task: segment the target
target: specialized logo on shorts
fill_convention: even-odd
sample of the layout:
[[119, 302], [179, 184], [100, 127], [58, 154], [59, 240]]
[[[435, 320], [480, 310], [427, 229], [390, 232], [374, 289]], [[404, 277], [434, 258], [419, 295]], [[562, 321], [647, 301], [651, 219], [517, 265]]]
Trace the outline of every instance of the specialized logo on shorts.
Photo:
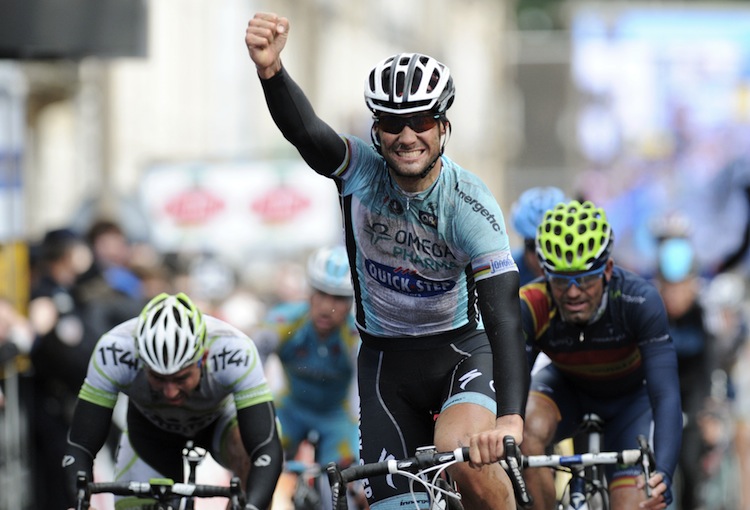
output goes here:
[[415, 297], [430, 297], [443, 294], [455, 288], [456, 282], [451, 280], [441, 281], [433, 281], [418, 275], [414, 272], [403, 268], [395, 268], [369, 260], [365, 260], [365, 267], [369, 276], [385, 287], [400, 293]]
[[75, 462], [75, 457], [74, 457], [70, 455], [65, 455], [62, 460], [62, 466], [63, 468], [67, 467], [71, 465]]
[[259, 467], [266, 467], [270, 465], [271, 463], [271, 459], [270, 455], [266, 454], [263, 454], [256, 459], [254, 463], [254, 466]]
[[467, 385], [473, 380], [482, 376], [482, 373], [477, 370], [478, 369], [474, 369], [460, 377], [459, 382], [460, 380], [460, 389], [465, 390]]

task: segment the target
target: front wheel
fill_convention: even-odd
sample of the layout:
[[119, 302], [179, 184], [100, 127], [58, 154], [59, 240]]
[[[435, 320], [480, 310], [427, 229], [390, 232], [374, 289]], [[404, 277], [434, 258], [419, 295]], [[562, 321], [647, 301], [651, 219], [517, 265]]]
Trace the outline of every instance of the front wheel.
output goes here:
[[610, 510], [609, 495], [607, 489], [599, 487], [601, 488], [594, 489], [590, 495], [587, 498], [588, 510]]

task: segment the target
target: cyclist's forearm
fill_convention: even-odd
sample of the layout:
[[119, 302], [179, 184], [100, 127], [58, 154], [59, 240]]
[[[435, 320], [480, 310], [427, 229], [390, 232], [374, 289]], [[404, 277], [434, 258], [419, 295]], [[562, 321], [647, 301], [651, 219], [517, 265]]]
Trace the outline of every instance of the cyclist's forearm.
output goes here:
[[261, 81], [268, 107], [274, 121], [286, 139], [293, 144], [310, 167], [317, 172], [326, 176], [330, 175], [339, 167], [346, 157], [346, 145], [343, 139], [327, 124], [316, 115], [309, 101], [302, 90], [287, 73], [283, 67], [278, 73], [271, 78]]
[[677, 464], [681, 447], [682, 425], [682, 414], [679, 389], [679, 379], [677, 369], [677, 361], [671, 344], [664, 342], [641, 347], [644, 358], [644, 364], [646, 372], [647, 388], [652, 406], [654, 418], [654, 452], [657, 470], [663, 472], [672, 478]]
[[250, 457], [250, 468], [246, 481], [247, 503], [251, 504], [260, 509], [264, 509], [270, 506], [277, 481], [281, 473], [283, 464], [283, 453], [278, 435], [274, 408], [271, 402], [254, 405], [238, 411], [237, 416], [243, 443]]
[[522, 330], [518, 288], [519, 277], [517, 272], [509, 272], [494, 277], [479, 281], [477, 286], [482, 317], [493, 353], [493, 373], [497, 404], [497, 416], [514, 415], [525, 416], [525, 408], [529, 390], [530, 378]]
[[94, 459], [106, 441], [111, 422], [112, 409], [106, 408], [79, 399], [76, 407], [69, 433], [64, 457], [62, 463], [67, 488], [72, 502], [75, 498], [75, 490], [77, 474], [81, 470], [91, 478]]

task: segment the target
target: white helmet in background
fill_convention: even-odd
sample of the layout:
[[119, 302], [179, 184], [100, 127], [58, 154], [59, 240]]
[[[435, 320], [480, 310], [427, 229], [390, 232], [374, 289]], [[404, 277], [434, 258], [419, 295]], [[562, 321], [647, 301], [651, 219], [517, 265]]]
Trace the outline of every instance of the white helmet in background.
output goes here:
[[351, 281], [350, 270], [347, 253], [343, 245], [331, 248], [321, 248], [312, 253], [308, 260], [307, 271], [308, 280], [311, 287], [316, 290], [332, 295], [346, 297], [352, 297], [354, 293]]
[[162, 293], [151, 300], [144, 308], [139, 317], [135, 333], [138, 356], [150, 369], [159, 374], [168, 375], [175, 373], [198, 361], [203, 354], [206, 326], [202, 314], [187, 295], [180, 293], [173, 295]]

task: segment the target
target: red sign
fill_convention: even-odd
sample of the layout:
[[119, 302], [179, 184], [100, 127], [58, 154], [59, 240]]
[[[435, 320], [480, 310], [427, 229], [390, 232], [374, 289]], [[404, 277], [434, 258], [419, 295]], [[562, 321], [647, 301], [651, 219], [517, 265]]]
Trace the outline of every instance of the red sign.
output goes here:
[[284, 222], [289, 221], [304, 211], [310, 208], [311, 202], [309, 198], [293, 188], [289, 187], [280, 187], [270, 190], [261, 196], [251, 204], [251, 210], [257, 214], [266, 222]]
[[198, 224], [203, 223], [225, 208], [225, 204], [223, 200], [213, 195], [207, 190], [195, 188], [181, 193], [176, 196], [167, 202], [165, 209], [168, 215], [174, 218], [178, 223], [185, 224]]

